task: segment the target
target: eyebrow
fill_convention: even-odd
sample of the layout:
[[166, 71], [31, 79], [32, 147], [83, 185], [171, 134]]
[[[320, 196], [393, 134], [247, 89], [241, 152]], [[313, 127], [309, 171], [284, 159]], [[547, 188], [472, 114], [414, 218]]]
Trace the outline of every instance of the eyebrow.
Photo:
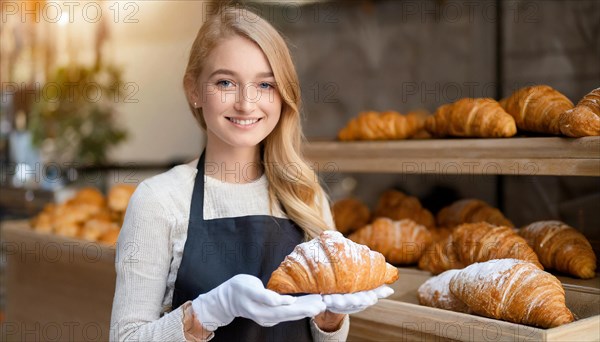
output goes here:
[[[222, 74], [226, 75], [235, 76], [237, 75], [234, 71], [226, 69], [217, 69], [209, 75], [209, 79], [218, 74]], [[257, 73], [255, 77], [260, 78], [270, 77], [274, 77], [274, 74], [271, 72], [259, 72], [261, 73]]]

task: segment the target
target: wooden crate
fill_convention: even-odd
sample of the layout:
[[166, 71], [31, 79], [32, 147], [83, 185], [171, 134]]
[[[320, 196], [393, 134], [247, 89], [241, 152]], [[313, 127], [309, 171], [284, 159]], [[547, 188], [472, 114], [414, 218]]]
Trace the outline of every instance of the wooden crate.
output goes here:
[[600, 289], [598, 289], [598, 278], [588, 281], [578, 281], [592, 286], [564, 284], [567, 305], [579, 320], [553, 329], [543, 329], [461, 313], [418, 305], [417, 290], [420, 285], [432, 276], [429, 273], [413, 269], [400, 268], [400, 279], [392, 285], [396, 293], [387, 299], [380, 300], [378, 304], [362, 312], [352, 315], [348, 341], [596, 341], [600, 340]]
[[105, 245], [48, 234], [40, 234], [29, 229], [27, 221], [6, 221], [0, 223], [2, 244], [6, 261], [6, 315], [4, 325], [1, 330], [0, 341], [107, 341], [109, 336], [110, 317], [116, 277], [114, 265], [115, 249]]

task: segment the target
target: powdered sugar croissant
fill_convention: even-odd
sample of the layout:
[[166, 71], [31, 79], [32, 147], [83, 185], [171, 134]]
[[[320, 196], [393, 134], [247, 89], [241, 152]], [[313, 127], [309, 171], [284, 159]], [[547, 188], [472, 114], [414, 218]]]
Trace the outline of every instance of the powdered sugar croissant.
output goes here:
[[273, 273], [266, 287], [281, 294], [306, 293], [325, 294], [350, 293], [374, 289], [384, 284], [390, 284], [398, 279], [398, 269], [385, 262], [382, 254], [371, 250], [366, 246], [355, 243], [348, 239], [344, 238], [342, 234], [336, 231], [325, 231], [319, 236], [309, 241], [296, 246], [293, 252], [287, 256], [277, 269]]
[[463, 302], [455, 296], [454, 296], [450, 290], [450, 282], [455, 275], [461, 271], [456, 269], [451, 269], [429, 279], [418, 288], [417, 295], [420, 304], [426, 306], [459, 312], [470, 313], [470, 308]]
[[457, 272], [452, 278], [449, 285], [451, 293], [470, 308], [473, 312], [484, 316], [522, 324], [551, 328], [573, 321], [574, 317], [565, 304], [565, 292], [560, 281], [552, 275], [539, 269], [536, 265], [525, 261], [513, 259], [498, 259], [471, 265]]

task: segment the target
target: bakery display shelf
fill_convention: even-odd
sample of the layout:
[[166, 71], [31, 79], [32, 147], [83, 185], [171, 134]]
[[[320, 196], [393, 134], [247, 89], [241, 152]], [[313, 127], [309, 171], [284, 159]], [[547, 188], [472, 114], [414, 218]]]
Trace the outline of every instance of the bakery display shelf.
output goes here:
[[10, 234], [11, 237], [15, 234], [21, 239], [25, 239], [37, 242], [38, 243], [50, 243], [59, 246], [69, 246], [70, 250], [76, 247], [89, 251], [85, 253], [92, 255], [97, 250], [98, 257], [106, 261], [114, 261], [115, 250], [115, 246], [111, 246], [107, 244], [94, 241], [89, 241], [84, 239], [64, 236], [52, 233], [44, 233], [38, 232], [30, 228], [30, 224], [29, 220], [8, 220], [0, 222], [0, 228], [4, 234]]
[[437, 139], [390, 141], [361, 141], [351, 142], [329, 141], [310, 141], [304, 145], [304, 154], [319, 172], [344, 172], [430, 174], [495, 175], [548, 175], [571, 176], [600, 176], [600, 136], [583, 138], [543, 137], [496, 139]]
[[390, 298], [380, 300], [378, 304], [364, 311], [352, 315], [349, 340], [356, 341], [480, 341], [488, 340], [503, 341], [600, 341], [600, 288], [589, 286], [564, 284], [567, 305], [577, 318], [574, 322], [550, 329], [544, 329], [478, 316], [418, 305], [417, 290], [420, 285], [431, 277], [430, 273], [410, 268], [400, 268], [400, 277], [392, 286], [395, 292]]
[[[5, 317], [15, 324], [1, 336], [3, 341], [22, 341], [27, 336], [46, 336], [48, 340], [61, 341], [100, 340], [109, 340], [110, 317], [116, 279], [115, 264], [116, 251], [114, 247], [94, 242], [51, 234], [40, 233], [30, 229], [28, 220], [0, 221], [0, 233], [6, 267], [6, 297]], [[23, 305], [23, 303], [35, 303], [35, 305]]]

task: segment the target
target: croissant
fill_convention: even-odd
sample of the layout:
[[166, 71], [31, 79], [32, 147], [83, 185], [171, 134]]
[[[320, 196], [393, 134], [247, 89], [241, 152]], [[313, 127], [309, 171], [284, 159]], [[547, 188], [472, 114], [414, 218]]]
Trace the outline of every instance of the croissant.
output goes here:
[[357, 243], [366, 245], [373, 250], [381, 253], [386, 259], [386, 261], [392, 264], [412, 264], [417, 262], [425, 249], [433, 241], [430, 232], [423, 226], [409, 219], [405, 219], [398, 221], [393, 221], [388, 218], [378, 218], [370, 224], [360, 229], [349, 236], [349, 239]]
[[485, 222], [469, 223], [458, 226], [452, 233], [454, 243], [453, 245], [460, 261], [467, 265], [478, 262], [494, 259], [513, 258], [531, 262], [541, 269], [543, 269], [536, 254], [522, 237], [517, 234], [512, 228], [501, 226], [495, 226]]
[[80, 232], [81, 237], [86, 240], [91, 241], [98, 241], [99, 237], [111, 230], [119, 231], [119, 227], [114, 223], [109, 220], [101, 219], [91, 219], [84, 224]]
[[452, 230], [451, 228], [445, 227], [439, 226], [441, 227], [437, 227], [429, 229], [430, 234], [431, 233], [433, 242], [434, 241], [439, 241], [447, 239], [447, 237], [451, 234]]
[[433, 216], [430, 211], [422, 207], [420, 201], [415, 197], [409, 196], [399, 191], [393, 190], [388, 190], [381, 195], [378, 202], [374, 215], [376, 217], [387, 217], [394, 220], [410, 219], [428, 228], [433, 228], [435, 225], [435, 221]]
[[112, 211], [119, 212], [125, 212], [128, 205], [130, 199], [136, 188], [134, 185], [126, 184], [119, 184], [112, 187], [109, 192], [107, 198], [108, 206]]
[[537, 254], [542, 265], [546, 268], [553, 269], [585, 279], [595, 277], [596, 257], [591, 245], [584, 235], [575, 229], [559, 221], [539, 221], [522, 228], [519, 232], [534, 250]]
[[446, 239], [437, 241], [431, 244], [423, 253], [418, 263], [419, 268], [430, 272], [433, 274], [438, 274], [451, 269], [461, 269], [465, 266], [459, 259], [454, 246], [452, 235], [449, 235]]
[[288, 255], [280, 265], [272, 274], [266, 288], [283, 294], [306, 293], [324, 294], [349, 293], [374, 289], [384, 284], [390, 284], [398, 279], [398, 269], [386, 262], [382, 254], [371, 250], [366, 246], [355, 243], [348, 239], [344, 238], [342, 234], [336, 231], [325, 231], [319, 236], [309, 241], [296, 246], [292, 253]]
[[91, 241], [97, 241], [114, 244], [118, 237], [123, 215], [130, 195], [135, 187], [127, 185], [118, 185], [112, 188], [107, 200], [98, 189], [91, 187], [84, 187], [77, 192], [74, 197], [61, 204], [50, 203], [44, 207], [43, 211], [30, 220], [31, 228], [39, 232], [52, 233], [69, 237], [80, 238]]
[[509, 137], [516, 134], [516, 127], [514, 119], [494, 100], [490, 98], [463, 98], [453, 103], [440, 106], [432, 117], [427, 118], [425, 125], [427, 130], [433, 135], [439, 137], [449, 136], [494, 138]]
[[535, 253], [523, 238], [516, 233], [512, 228], [501, 226], [495, 226], [485, 222], [462, 224], [454, 229], [451, 235], [446, 241], [442, 241], [432, 244], [424, 253], [419, 263], [419, 267], [434, 274], [438, 274], [448, 269], [457, 268], [475, 263], [494, 259], [513, 258], [528, 261], [543, 269]]
[[431, 115], [429, 112], [424, 109], [418, 109], [410, 112], [406, 114], [407, 118], [410, 118], [416, 122], [416, 126], [415, 133], [410, 136], [411, 139], [427, 139], [432, 138], [431, 134], [425, 129], [425, 122], [427, 118]]
[[504, 108], [509, 114], [513, 116], [518, 128], [528, 131], [561, 135], [560, 122], [560, 117], [563, 112], [573, 108], [573, 103], [564, 95], [549, 86], [543, 85], [522, 88], [516, 91], [506, 100]]
[[38, 232], [43, 233], [52, 233], [54, 230], [54, 219], [52, 213], [45, 212], [41, 212], [35, 217], [30, 220], [30, 224], [33, 229]]
[[333, 217], [337, 230], [343, 234], [348, 234], [364, 226], [369, 222], [370, 216], [370, 211], [368, 207], [359, 200], [351, 198], [347, 198], [338, 201], [333, 204], [332, 209]]
[[474, 313], [491, 318], [504, 320], [516, 323], [548, 328], [556, 327], [574, 320], [573, 315], [565, 305], [565, 292], [559, 280], [552, 275], [539, 269], [533, 264], [524, 261], [512, 259], [500, 259], [471, 265], [455, 274], [450, 281], [450, 290], [452, 294], [467, 305]]
[[559, 122], [560, 122], [560, 129], [563, 134], [572, 137], [595, 136], [600, 135], [600, 88], [596, 88], [582, 98], [576, 106], [572, 109], [570, 109], [561, 114]]
[[381, 112], [369, 111], [367, 112], [361, 112], [357, 117], [353, 119], [339, 132], [338, 137], [341, 141], [360, 140], [388, 140], [405, 139], [413, 135], [423, 126], [417, 115], [412, 115], [406, 116], [394, 111]]
[[66, 202], [69, 204], [85, 204], [100, 207], [104, 206], [107, 203], [103, 195], [98, 189], [91, 187], [84, 187], [77, 192], [74, 197]]
[[463, 302], [455, 296], [454, 296], [450, 290], [450, 280], [461, 271], [454, 269], [443, 272], [439, 275], [429, 279], [418, 288], [417, 293], [418, 300], [421, 305], [459, 312], [470, 313], [469, 307]]
[[119, 234], [120, 233], [120, 229], [110, 229], [101, 235], [100, 235], [98, 239], [99, 242], [107, 244], [113, 246], [117, 243]]
[[487, 222], [492, 224], [505, 226], [514, 227], [513, 223], [509, 220], [497, 209], [490, 206], [485, 202], [477, 199], [464, 199], [455, 202], [449, 206], [442, 208], [436, 216], [437, 225], [441, 227], [454, 227], [463, 223]]
[[55, 227], [54, 228], [54, 233], [58, 235], [69, 237], [76, 237], [80, 235], [81, 229], [81, 225], [75, 222], [64, 221], [64, 222], [57, 223]]

